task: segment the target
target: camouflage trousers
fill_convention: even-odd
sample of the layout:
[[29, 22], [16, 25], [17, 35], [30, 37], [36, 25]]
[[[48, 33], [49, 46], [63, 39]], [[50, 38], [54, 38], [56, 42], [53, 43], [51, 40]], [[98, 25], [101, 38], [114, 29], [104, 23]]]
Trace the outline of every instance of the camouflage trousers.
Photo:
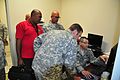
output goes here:
[[56, 66], [49, 67], [51, 68], [44, 72], [46, 73], [43, 75], [43, 80], [61, 80], [61, 76], [60, 76], [62, 73], [62, 66], [58, 65], [54, 65]]
[[6, 78], [5, 72], [5, 68], [1, 69], [0, 70], [0, 80], [5, 80], [6, 79], [5, 76]]
[[[67, 71], [67, 73], [62, 71], [63, 66], [59, 65], [56, 65], [52, 67], [48, 70], [47, 69], [47, 73], [46, 71], [44, 75], [43, 74], [43, 79], [41, 80], [73, 80], [69, 77], [71, 77], [70, 73], [69, 76]], [[69, 72], [71, 72], [70, 69]]]

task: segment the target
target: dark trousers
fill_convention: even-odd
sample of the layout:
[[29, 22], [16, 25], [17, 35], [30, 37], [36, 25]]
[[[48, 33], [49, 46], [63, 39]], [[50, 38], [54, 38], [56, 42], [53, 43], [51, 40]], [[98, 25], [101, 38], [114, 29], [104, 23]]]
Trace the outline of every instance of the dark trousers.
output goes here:
[[[24, 63], [26, 67], [31, 69], [32, 68], [32, 64], [33, 58], [22, 58]], [[36, 80], [35, 77], [34, 71], [33, 70], [32, 76], [33, 80]]]
[[1, 69], [0, 70], [0, 80], [5, 80], [6, 78], [5, 72], [5, 68]]
[[33, 58], [23, 58], [23, 61], [26, 66], [31, 67], [32, 65]]

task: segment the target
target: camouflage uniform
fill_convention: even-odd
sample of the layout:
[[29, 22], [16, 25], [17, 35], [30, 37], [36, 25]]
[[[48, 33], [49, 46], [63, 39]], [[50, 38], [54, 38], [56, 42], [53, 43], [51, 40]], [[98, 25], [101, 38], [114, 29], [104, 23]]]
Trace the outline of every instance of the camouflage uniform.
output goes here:
[[5, 66], [6, 62], [4, 49], [4, 45], [2, 40], [0, 40], [0, 80], [5, 80]]
[[[77, 47], [77, 43], [76, 39], [74, 39], [70, 31], [62, 30], [52, 30], [39, 36], [34, 40], [34, 46], [35, 54], [32, 66], [33, 70], [34, 69], [36, 76], [38, 79], [39, 80], [62, 80], [62, 68], [63, 64], [65, 66], [67, 71], [71, 74], [72, 74], [73, 69], [76, 59]], [[65, 75], [64, 76], [65, 78]]]
[[4, 24], [0, 24], [0, 40], [1, 38], [4, 42], [5, 39], [7, 39], [7, 33], [8, 33], [7, 29]]
[[6, 44], [7, 38], [7, 29], [4, 24], [0, 24], [0, 80], [5, 80], [5, 66], [6, 64], [5, 53], [4, 49]]
[[44, 32], [46, 32], [52, 30], [65, 30], [63, 26], [62, 25], [58, 23], [54, 24], [50, 21], [48, 21], [50, 22], [43, 25]]
[[[83, 49], [85, 50], [81, 49], [80, 50], [80, 46], [78, 46], [77, 59], [76, 65], [76, 69], [78, 73], [82, 73], [80, 72], [82, 71], [88, 66], [90, 66], [89, 68], [90, 68], [88, 71], [95, 75], [101, 76], [99, 75], [105, 70], [105, 66], [106, 66], [104, 62], [104, 61], [101, 60], [100, 57], [96, 58], [93, 53], [91, 49], [89, 48]], [[94, 65], [92, 66], [89, 65], [92, 64]]]

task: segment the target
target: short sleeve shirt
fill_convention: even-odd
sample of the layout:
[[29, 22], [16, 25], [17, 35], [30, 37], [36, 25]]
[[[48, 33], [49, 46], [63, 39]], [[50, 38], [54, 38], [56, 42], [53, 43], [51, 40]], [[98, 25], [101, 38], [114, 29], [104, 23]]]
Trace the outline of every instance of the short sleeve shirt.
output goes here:
[[21, 39], [22, 41], [22, 45], [21, 54], [22, 58], [33, 58], [34, 56], [33, 44], [34, 40], [37, 36], [39, 34], [42, 34], [43, 32], [43, 30], [41, 26], [38, 26], [38, 34], [37, 33], [35, 29], [32, 24], [28, 21], [24, 21], [20, 23], [16, 26], [16, 37], [17, 39]]

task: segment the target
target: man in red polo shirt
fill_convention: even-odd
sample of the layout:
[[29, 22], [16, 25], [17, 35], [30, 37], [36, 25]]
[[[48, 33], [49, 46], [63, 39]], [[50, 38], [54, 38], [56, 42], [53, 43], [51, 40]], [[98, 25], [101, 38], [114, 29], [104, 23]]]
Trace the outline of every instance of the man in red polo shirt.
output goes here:
[[43, 31], [42, 27], [37, 25], [40, 21], [42, 17], [42, 14], [38, 9], [34, 9], [31, 13], [31, 17], [27, 20], [19, 23], [18, 25], [17, 23], [16, 30], [16, 50], [18, 57], [18, 65], [20, 65], [24, 64], [28, 66], [31, 66], [32, 65], [32, 61], [34, 57], [34, 55], [33, 44], [34, 40], [38, 35], [43, 33]]

